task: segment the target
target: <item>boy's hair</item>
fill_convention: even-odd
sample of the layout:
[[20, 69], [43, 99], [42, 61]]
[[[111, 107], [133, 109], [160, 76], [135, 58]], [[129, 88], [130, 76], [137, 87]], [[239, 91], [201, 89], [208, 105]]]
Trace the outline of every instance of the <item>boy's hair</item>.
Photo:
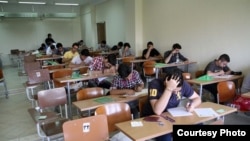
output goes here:
[[124, 79], [125, 78], [132, 72], [131, 67], [128, 65], [123, 63], [119, 65], [118, 69], [118, 73], [121, 77], [122, 78]]
[[76, 46], [79, 48], [79, 44], [77, 43], [73, 43], [72, 45], [72, 49], [75, 45]]
[[114, 66], [116, 65], [116, 55], [115, 54], [111, 54], [106, 57], [109, 63]]
[[62, 43], [57, 43], [56, 46], [58, 48], [63, 47]]
[[151, 41], [150, 40], [147, 44], [147, 46], [152, 45], [153, 45], [153, 42]]
[[176, 79], [179, 81], [179, 85], [178, 83], [177, 87], [181, 87], [183, 84], [183, 80], [184, 80], [182, 75], [183, 71], [178, 68], [175, 68], [171, 69], [167, 72], [166, 73], [165, 79], [163, 80], [170, 80], [171, 78]]
[[124, 45], [124, 49], [125, 47], [129, 47], [130, 49], [130, 44], [128, 43], [124, 43], [123, 47]]
[[123, 42], [118, 42], [118, 46], [122, 47], [123, 46]]
[[81, 55], [85, 56], [89, 56], [90, 54], [88, 49], [82, 49], [81, 54]]
[[173, 44], [173, 47], [171, 48], [176, 49], [182, 49], [181, 45], [177, 43]]
[[230, 57], [226, 54], [222, 54], [219, 58], [219, 60], [223, 61], [230, 62]]

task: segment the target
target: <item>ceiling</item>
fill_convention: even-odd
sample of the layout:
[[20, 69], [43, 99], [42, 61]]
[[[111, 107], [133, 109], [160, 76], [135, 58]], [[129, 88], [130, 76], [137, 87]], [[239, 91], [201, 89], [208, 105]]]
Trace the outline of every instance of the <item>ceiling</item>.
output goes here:
[[[7, 3], [0, 3], [0, 16], [1, 20], [11, 18], [37, 18], [41, 19], [46, 18], [75, 18], [79, 16], [80, 12], [80, 7], [89, 4], [95, 5], [103, 2], [107, 0], [6, 0], [9, 2]], [[33, 2], [45, 2], [47, 3], [43, 5], [31, 4], [21, 4], [17, 3], [20, 1]], [[80, 5], [78, 6], [63, 6], [55, 5], [55, 3], [77, 3]]]

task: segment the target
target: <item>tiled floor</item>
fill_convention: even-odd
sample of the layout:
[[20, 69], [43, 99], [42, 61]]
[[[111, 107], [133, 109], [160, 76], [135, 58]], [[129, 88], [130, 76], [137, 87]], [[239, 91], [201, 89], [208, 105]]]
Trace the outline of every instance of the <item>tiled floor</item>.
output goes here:
[[[4, 70], [4, 74], [7, 81], [7, 85], [9, 90], [10, 96], [9, 94], [9, 99], [5, 99], [3, 95], [3, 89], [1, 85], [0, 90], [0, 126], [0, 140], [3, 141], [38, 141], [42, 140], [37, 136], [35, 125], [33, 121], [29, 115], [27, 111], [27, 109], [31, 107], [31, 104], [26, 97], [25, 90], [23, 84], [27, 79], [26, 76], [18, 76], [17, 69], [18, 68], [12, 67], [5, 67]], [[240, 113], [241, 114], [235, 114], [235, 113], [229, 115], [225, 117], [225, 124], [250, 124], [250, 117]]]

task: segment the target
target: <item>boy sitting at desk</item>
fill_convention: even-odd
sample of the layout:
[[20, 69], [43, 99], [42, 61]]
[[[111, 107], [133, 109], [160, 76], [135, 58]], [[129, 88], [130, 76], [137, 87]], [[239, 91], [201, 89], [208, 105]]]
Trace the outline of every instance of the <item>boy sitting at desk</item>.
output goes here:
[[74, 57], [73, 58], [70, 63], [69, 66], [70, 67], [77, 67], [84, 66], [88, 66], [92, 63], [93, 59], [94, 58], [90, 57], [89, 50], [87, 49], [83, 49], [80, 54], [81, 55], [78, 55]]
[[[178, 69], [179, 68], [175, 68], [167, 72], [165, 79], [156, 79], [152, 80], [148, 88], [149, 92], [148, 96], [148, 100], [143, 108], [143, 113], [142, 111], [143, 116], [157, 115], [161, 115], [163, 112], [167, 112], [167, 109], [176, 107], [178, 106], [180, 102], [182, 97], [186, 97], [192, 101], [186, 104], [187, 111], [191, 112], [195, 109], [194, 108], [201, 104], [201, 99], [200, 97], [193, 89], [184, 79], [182, 75], [182, 70]], [[156, 141], [171, 141], [171, 134], [166, 134], [156, 138]]]
[[[140, 77], [140, 75], [136, 70], [132, 70], [132, 69], [129, 65], [125, 64], [120, 64], [118, 68], [118, 75], [114, 77], [113, 81], [112, 82], [110, 93], [112, 95], [126, 95], [124, 94], [130, 95], [134, 95], [136, 91], [137, 92], [140, 92], [144, 87], [144, 83]], [[138, 112], [137, 108], [138, 102], [137, 100], [128, 103], [134, 116], [134, 118], [137, 118], [138, 116]]]
[[[226, 54], [221, 54], [219, 58], [214, 60], [214, 61], [209, 62], [204, 71], [205, 74], [209, 76], [216, 76], [228, 74], [231, 74], [231, 70], [230, 69], [227, 65], [230, 61], [230, 57]], [[217, 83], [213, 83], [215, 84], [211, 84], [203, 86], [206, 90], [210, 91], [214, 96], [215, 101], [217, 104]]]
[[79, 44], [77, 43], [73, 43], [72, 45], [72, 49], [66, 52], [65, 53], [63, 57], [62, 62], [66, 64], [66, 66], [68, 66], [72, 59], [74, 57], [80, 54], [78, 52]]

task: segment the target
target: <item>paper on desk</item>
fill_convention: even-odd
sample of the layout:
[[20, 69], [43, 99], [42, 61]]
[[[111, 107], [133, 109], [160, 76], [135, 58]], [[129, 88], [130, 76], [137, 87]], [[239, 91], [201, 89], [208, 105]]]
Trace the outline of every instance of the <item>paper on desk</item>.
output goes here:
[[143, 90], [139, 92], [135, 92], [135, 94], [133, 95], [129, 95], [127, 94], [121, 96], [125, 97], [136, 97], [140, 95], [146, 94], [147, 96], [148, 90], [149, 89], [141, 89]]
[[172, 108], [168, 109], [168, 111], [173, 117], [186, 116], [190, 116], [193, 114], [189, 112], [188, 112], [185, 107], [175, 107], [177, 108]]
[[214, 76], [214, 78], [229, 78], [233, 76], [234, 75], [222, 75], [218, 76]]
[[138, 127], [143, 126], [143, 123], [140, 121], [131, 121], [131, 126], [134, 127]]
[[197, 108], [193, 110], [195, 111], [195, 113], [200, 117], [205, 117], [216, 116], [214, 117], [220, 116], [211, 108]]

